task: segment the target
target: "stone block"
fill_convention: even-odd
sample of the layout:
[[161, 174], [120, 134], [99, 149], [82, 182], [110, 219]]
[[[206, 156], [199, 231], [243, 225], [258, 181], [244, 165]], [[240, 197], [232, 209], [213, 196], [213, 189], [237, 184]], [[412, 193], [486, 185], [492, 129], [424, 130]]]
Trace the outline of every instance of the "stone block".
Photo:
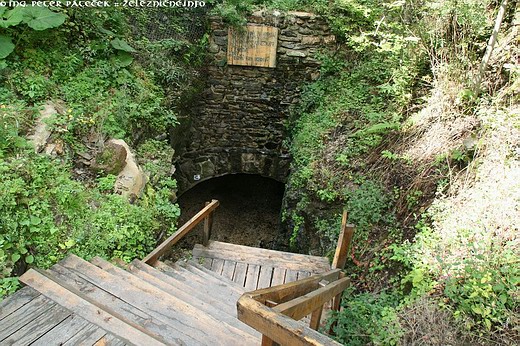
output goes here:
[[289, 50], [286, 52], [287, 56], [292, 57], [301, 57], [303, 58], [307, 56], [304, 52], [295, 50]]

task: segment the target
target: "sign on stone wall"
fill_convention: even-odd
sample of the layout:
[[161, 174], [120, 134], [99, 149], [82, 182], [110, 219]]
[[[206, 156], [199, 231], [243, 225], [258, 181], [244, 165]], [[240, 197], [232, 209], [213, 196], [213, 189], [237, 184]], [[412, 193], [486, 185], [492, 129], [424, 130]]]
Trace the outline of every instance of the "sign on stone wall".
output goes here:
[[237, 65], [248, 66], [269, 67], [274, 68], [276, 65], [276, 58], [278, 34], [278, 27], [247, 25], [241, 29], [236, 29], [230, 28], [228, 32], [228, 46], [227, 59], [228, 65]]

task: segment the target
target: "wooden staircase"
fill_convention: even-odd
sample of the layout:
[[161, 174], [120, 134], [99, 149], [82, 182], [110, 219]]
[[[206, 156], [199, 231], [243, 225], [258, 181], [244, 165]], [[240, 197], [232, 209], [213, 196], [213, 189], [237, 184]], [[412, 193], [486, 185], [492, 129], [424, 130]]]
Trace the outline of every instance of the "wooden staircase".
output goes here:
[[[16, 294], [3, 305], [1, 312], [0, 345], [21, 344], [48, 345], [77, 344], [80, 339], [84, 344], [99, 345], [162, 345], [236, 345], [241, 344], [252, 345], [260, 343], [260, 333], [236, 319], [236, 303], [244, 292], [244, 288], [206, 271], [195, 263], [185, 263], [183, 267], [172, 269], [161, 263], [159, 267], [167, 271], [156, 269], [136, 260], [125, 269], [117, 267], [99, 258], [94, 258], [90, 263], [72, 255], [46, 271], [30, 270], [20, 278], [29, 287]], [[39, 313], [40, 319], [32, 318]], [[84, 328], [71, 328], [80, 325]]]
[[[326, 258], [288, 253], [211, 241], [207, 235], [205, 245], [196, 245], [191, 260], [168, 264], [158, 260], [167, 248], [194, 227], [184, 225], [146, 258], [117, 266], [97, 257], [88, 262], [72, 254], [48, 270], [31, 269], [19, 279], [27, 286], [0, 304], [0, 345], [252, 345], [275, 345], [275, 341], [283, 345], [339, 345], [331, 339], [314, 331], [318, 326], [324, 304], [334, 298], [333, 306], [339, 304], [340, 293], [349, 283], [337, 269], [332, 271]], [[312, 313], [310, 328], [296, 321]], [[195, 216], [196, 222], [209, 219], [207, 212], [212, 210], [212, 205], [207, 205], [205, 217]], [[210, 223], [206, 223], [205, 231], [211, 230]]]

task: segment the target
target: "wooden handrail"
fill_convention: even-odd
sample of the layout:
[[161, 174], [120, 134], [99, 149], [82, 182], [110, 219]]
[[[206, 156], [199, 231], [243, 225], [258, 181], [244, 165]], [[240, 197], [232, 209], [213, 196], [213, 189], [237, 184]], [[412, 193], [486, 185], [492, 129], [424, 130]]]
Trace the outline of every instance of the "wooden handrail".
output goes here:
[[299, 320], [304, 317], [313, 312], [318, 308], [322, 307], [325, 303], [329, 301], [339, 293], [343, 292], [350, 284], [350, 279], [345, 277], [326, 286], [318, 289], [312, 292], [287, 302], [280, 304], [273, 308], [273, 310], [277, 311], [296, 320]]
[[[238, 318], [263, 334], [262, 345], [273, 345], [277, 343], [283, 345], [307, 346], [314, 345], [340, 345], [340, 344], [315, 330], [319, 325], [322, 310], [324, 304], [350, 285], [349, 279], [341, 277], [340, 270], [333, 270], [327, 273], [315, 275], [302, 280], [268, 288], [245, 293], [239, 300], [237, 304], [237, 310]], [[300, 319], [312, 312], [310, 327], [296, 320]], [[324, 286], [320, 288], [320, 282], [327, 282]], [[266, 305], [275, 305], [273, 308]]]
[[210, 219], [209, 221], [205, 222], [204, 238], [209, 237], [211, 229], [211, 219], [213, 211], [219, 206], [219, 200], [212, 200], [212, 202], [206, 204], [206, 206], [182, 226], [173, 234], [169, 237], [148, 255], [143, 260], [144, 263], [151, 265], [158, 261], [161, 256], [180, 240], [203, 220]]
[[341, 270], [336, 269], [328, 272], [311, 276], [301, 280], [295, 281], [281, 285], [271, 287], [257, 290], [248, 293], [252, 298], [264, 304], [268, 301], [276, 302], [277, 304], [284, 303], [313, 291], [319, 287], [319, 282], [323, 281], [327, 281], [331, 282], [339, 279]]

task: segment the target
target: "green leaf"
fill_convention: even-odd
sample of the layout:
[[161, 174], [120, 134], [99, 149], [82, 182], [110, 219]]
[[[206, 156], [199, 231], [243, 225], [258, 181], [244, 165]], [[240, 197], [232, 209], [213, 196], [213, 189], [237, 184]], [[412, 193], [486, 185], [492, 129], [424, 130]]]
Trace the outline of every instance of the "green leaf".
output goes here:
[[491, 321], [488, 319], [484, 319], [484, 322], [486, 326], [487, 330], [491, 330]]
[[10, 37], [2, 35], [0, 35], [0, 59], [6, 58], [9, 54], [11, 54], [15, 47], [15, 46], [12, 42]]
[[41, 224], [41, 219], [39, 217], [35, 216], [31, 216], [30, 218], [32, 226], [33, 225], [37, 225]]
[[0, 6], [0, 18], [1, 18], [7, 9], [5, 6]]
[[5, 60], [1, 60], [0, 58], [0, 71], [6, 68], [7, 66], [7, 62], [6, 64]]
[[[11, 26], [15, 26], [21, 23], [24, 18], [24, 14], [25, 8], [21, 7], [15, 7], [13, 10], [7, 11], [4, 14], [2, 19], [2, 14], [0, 14], [0, 27], [5, 28], [7, 28]], [[5, 12], [5, 7], [4, 10]]]
[[13, 255], [12, 253], [11, 259], [13, 263], [16, 263], [21, 257], [22, 256], [18, 253], [14, 253]]
[[32, 264], [34, 261], [34, 256], [32, 255], [28, 255], [27, 257], [26, 255], [25, 262], [28, 264]]
[[131, 53], [136, 51], [134, 48], [129, 45], [124, 41], [120, 39], [117, 38], [111, 41], [111, 46], [117, 50], [123, 51]]
[[24, 22], [28, 24], [29, 27], [35, 30], [39, 31], [57, 27], [63, 24], [67, 17], [66, 15], [59, 13], [52, 12], [52, 11], [45, 7], [26, 7], [24, 13]]
[[29, 251], [25, 248], [23, 247], [19, 249], [20, 254], [25, 254]]
[[471, 308], [474, 313], [481, 315], [483, 315], [483, 312], [481, 308], [477, 306], [472, 306]]
[[116, 57], [115, 58], [115, 64], [119, 67], [126, 67], [132, 64], [132, 63], [134, 59], [130, 54], [124, 51], [119, 51]]
[[71, 239], [69, 240], [67, 240], [64, 245], [68, 248], [70, 248], [74, 246], [75, 245], [75, 241]]

